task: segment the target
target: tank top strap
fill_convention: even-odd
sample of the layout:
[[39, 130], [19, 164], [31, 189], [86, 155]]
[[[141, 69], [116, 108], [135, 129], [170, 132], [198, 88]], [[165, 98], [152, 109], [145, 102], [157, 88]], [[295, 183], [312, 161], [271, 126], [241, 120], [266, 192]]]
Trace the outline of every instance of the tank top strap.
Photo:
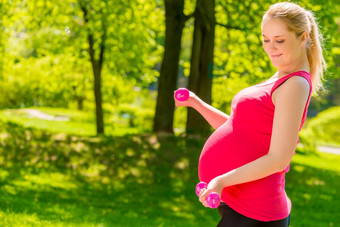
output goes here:
[[[304, 109], [303, 116], [301, 122], [300, 129], [300, 131], [306, 119], [308, 108], [310, 102], [312, 91], [312, 85], [311, 78], [311, 74], [305, 71], [298, 71], [293, 73], [292, 73], [283, 77], [276, 81], [271, 90], [271, 95], [275, 90], [275, 89], [279, 87], [281, 85], [288, 79], [294, 76], [300, 76], [306, 79], [308, 82], [310, 86], [309, 96], [307, 100], [307, 102]], [[298, 141], [299, 143], [299, 140]]]
[[[280, 86], [287, 80], [292, 77], [295, 76], [300, 76], [306, 79], [308, 82], [310, 86], [310, 92], [312, 89], [311, 77], [310, 73], [309, 73], [305, 71], [298, 71], [293, 73], [292, 73], [285, 76], [277, 80], [274, 84], [271, 90], [271, 94]], [[311, 92], [310, 93], [311, 95]]]

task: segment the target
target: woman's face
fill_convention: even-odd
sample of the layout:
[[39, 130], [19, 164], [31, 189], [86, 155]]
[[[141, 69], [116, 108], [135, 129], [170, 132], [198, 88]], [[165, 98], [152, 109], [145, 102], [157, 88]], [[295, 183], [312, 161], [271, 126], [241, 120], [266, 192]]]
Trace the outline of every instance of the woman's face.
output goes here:
[[265, 17], [262, 24], [263, 48], [268, 55], [273, 65], [276, 67], [284, 69], [285, 68], [289, 68], [300, 62], [303, 53], [304, 47], [301, 36], [297, 38], [295, 32], [288, 31], [287, 26], [279, 19]]

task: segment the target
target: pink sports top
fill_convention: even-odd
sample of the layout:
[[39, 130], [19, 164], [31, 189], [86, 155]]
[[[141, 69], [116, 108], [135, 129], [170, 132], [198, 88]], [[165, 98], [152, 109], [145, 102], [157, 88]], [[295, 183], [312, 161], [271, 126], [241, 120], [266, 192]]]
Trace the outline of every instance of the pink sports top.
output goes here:
[[[200, 156], [198, 170], [200, 180], [208, 183], [214, 178], [255, 160], [267, 154], [269, 150], [271, 138], [275, 106], [272, 102], [272, 94], [275, 90], [279, 86], [292, 76], [300, 76], [306, 79], [312, 88], [311, 75], [304, 71], [300, 71], [290, 74], [271, 83], [261, 83], [242, 90], [235, 96], [232, 102], [230, 116], [228, 120], [221, 126], [209, 137], [204, 146]], [[221, 197], [223, 201], [236, 211], [241, 214], [250, 218], [262, 221], [268, 221], [279, 220], [285, 218], [289, 215], [291, 208], [291, 203], [285, 192], [285, 173], [289, 171], [289, 165], [284, 171], [275, 173], [267, 177], [258, 180], [223, 188]], [[304, 112], [300, 129], [305, 121], [308, 107], [311, 95], [311, 90], [309, 96]]]

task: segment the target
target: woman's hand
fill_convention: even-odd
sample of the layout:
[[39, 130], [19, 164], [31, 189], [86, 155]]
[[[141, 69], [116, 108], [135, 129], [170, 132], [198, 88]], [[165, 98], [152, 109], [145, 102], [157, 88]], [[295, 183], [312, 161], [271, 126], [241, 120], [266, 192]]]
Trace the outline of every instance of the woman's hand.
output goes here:
[[217, 193], [221, 196], [222, 190], [223, 190], [223, 186], [219, 177], [215, 177], [217, 178], [212, 179], [209, 183], [207, 187], [207, 189], [202, 189], [199, 196], [199, 200], [205, 207], [209, 207], [207, 203], [207, 199], [208, 195], [212, 192], [216, 192]]
[[175, 95], [174, 93], [175, 107], [185, 106], [194, 108], [195, 110], [201, 114], [214, 129], [216, 129], [219, 127], [228, 120], [229, 116], [226, 114], [208, 104], [203, 101], [194, 93], [190, 91], [189, 92], [189, 98], [185, 101], [180, 101], [176, 100]]
[[176, 107], [185, 106], [189, 107], [193, 107], [195, 100], [197, 100], [197, 98], [196, 94], [192, 93], [194, 92], [189, 91], [189, 98], [185, 101], [179, 101], [175, 98], [175, 94], [174, 96], [175, 104]]

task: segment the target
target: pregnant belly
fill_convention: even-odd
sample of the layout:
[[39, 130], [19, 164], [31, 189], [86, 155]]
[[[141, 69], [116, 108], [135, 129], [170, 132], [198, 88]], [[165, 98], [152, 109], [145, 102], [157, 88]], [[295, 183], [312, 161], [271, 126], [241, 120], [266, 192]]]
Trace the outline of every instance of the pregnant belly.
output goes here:
[[226, 124], [227, 125], [223, 125], [219, 128], [209, 137], [204, 146], [200, 156], [198, 170], [200, 180], [208, 183], [214, 178], [220, 175], [224, 174], [228, 172], [252, 161], [264, 155], [268, 152], [268, 149], [261, 144], [257, 141], [248, 136], [248, 137], [239, 132], [236, 133], [231, 126]]
[[[236, 168], [236, 161], [232, 154], [232, 146], [229, 144], [233, 142], [226, 137], [223, 141], [213, 144], [213, 146], [204, 146], [200, 156], [199, 163], [198, 172], [199, 170], [199, 176], [200, 180], [208, 183], [214, 178], [227, 172], [235, 168]], [[209, 139], [206, 144], [210, 145]]]
[[208, 183], [214, 178], [231, 170], [235, 168], [235, 162], [237, 162], [233, 156], [235, 154], [234, 147], [234, 139], [232, 127], [226, 127], [226, 125], [223, 125], [215, 131], [208, 139], [205, 144], [203, 148], [200, 156], [198, 169], [199, 175], [200, 180]]

